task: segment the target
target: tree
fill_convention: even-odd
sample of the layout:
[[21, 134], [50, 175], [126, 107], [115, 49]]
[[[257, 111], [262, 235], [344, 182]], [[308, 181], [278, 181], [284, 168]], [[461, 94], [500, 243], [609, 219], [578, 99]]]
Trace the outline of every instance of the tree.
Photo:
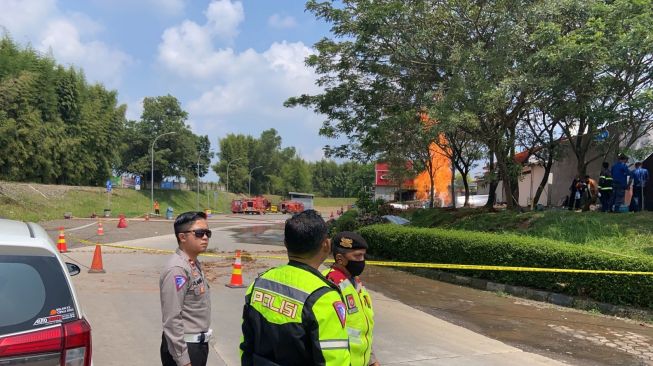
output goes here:
[[82, 71], [57, 65], [53, 58], [41, 55], [29, 48], [20, 49], [7, 35], [0, 41], [0, 130], [2, 134], [2, 142], [0, 162], [0, 175], [2, 179], [64, 184], [102, 184], [119, 164], [123, 137], [125, 106], [118, 105], [115, 91], [109, 91], [99, 84], [88, 85]]
[[552, 2], [550, 6], [536, 14], [540, 22], [532, 40], [538, 48], [535, 63], [539, 73], [551, 80], [548, 94], [551, 101], [548, 111], [554, 119], [560, 120], [565, 137], [576, 157], [578, 174], [585, 175], [588, 163], [630, 148], [639, 139], [653, 129], [653, 121], [651, 114], [651, 102], [653, 40], [650, 36], [650, 30], [653, 25], [653, 9], [651, 1], [620, 0], [607, 2], [597, 0], [582, 2]]
[[[166, 95], [167, 96], [149, 97], [143, 99], [143, 111], [140, 121], [128, 121], [126, 129], [127, 147], [123, 153], [120, 171], [143, 175], [149, 182], [151, 178], [151, 153], [152, 143], [156, 137], [169, 132], [175, 132], [175, 134], [164, 136], [157, 140], [154, 149], [154, 180], [160, 182], [166, 177], [184, 178], [191, 182], [196, 179], [198, 155], [200, 159], [200, 166], [208, 166], [211, 156], [208, 136], [198, 136], [193, 134], [186, 122], [188, 114], [181, 107], [180, 103], [174, 96]], [[206, 168], [200, 167], [200, 176], [207, 172]]]

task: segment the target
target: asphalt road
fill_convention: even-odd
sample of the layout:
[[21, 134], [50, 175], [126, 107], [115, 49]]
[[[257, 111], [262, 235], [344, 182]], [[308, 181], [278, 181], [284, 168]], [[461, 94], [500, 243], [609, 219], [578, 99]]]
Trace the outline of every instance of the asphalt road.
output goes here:
[[[363, 276], [374, 297], [376, 314], [375, 352], [384, 365], [640, 365], [653, 364], [653, 331], [650, 326], [631, 321], [597, 315], [439, 282], [384, 268], [369, 267]], [[96, 365], [152, 365], [157, 363], [161, 329], [158, 290], [159, 270], [167, 255], [103, 247], [105, 274], [89, 274], [84, 271], [73, 279], [93, 328], [94, 346], [94, 361]], [[210, 246], [212, 253], [224, 256], [203, 259], [210, 268], [213, 310], [212, 326], [217, 336], [212, 346], [210, 365], [239, 365], [237, 352], [244, 289], [230, 289], [224, 286], [230, 280], [231, 256], [236, 248], [255, 255], [283, 258], [281, 215], [268, 215], [260, 217], [224, 215], [211, 220], [210, 227], [215, 230]], [[67, 220], [43, 225], [51, 229], [63, 224], [68, 228], [66, 236], [72, 250], [66, 256], [87, 267], [92, 259], [92, 247], [85, 247], [82, 242], [117, 242], [130, 246], [173, 250], [176, 246], [170, 221], [130, 221], [127, 229], [117, 229], [114, 222], [105, 222], [105, 237], [96, 237], [97, 224], [90, 221]], [[273, 259], [244, 260], [243, 276], [248, 284], [259, 272], [284, 261]], [[53, 230], [52, 234], [56, 240], [57, 231]]]

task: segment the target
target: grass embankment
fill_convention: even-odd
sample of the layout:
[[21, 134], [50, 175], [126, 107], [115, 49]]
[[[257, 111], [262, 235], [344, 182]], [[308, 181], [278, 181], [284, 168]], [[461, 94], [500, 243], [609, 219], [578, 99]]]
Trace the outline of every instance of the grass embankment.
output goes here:
[[501, 233], [509, 233], [534, 237], [546, 238], [591, 247], [620, 256], [653, 257], [653, 212], [610, 214], [595, 212], [573, 212], [564, 210], [518, 213], [510, 211], [489, 212], [483, 209], [463, 209], [453, 210], [434, 209], [415, 211], [412, 216], [412, 225], [423, 227], [436, 227], [474, 231]]
[[[132, 189], [113, 188], [110, 199], [104, 188], [94, 187], [80, 187], [1, 182], [0, 187], [0, 216], [7, 218], [34, 221], [44, 221], [63, 218], [64, 213], [69, 212], [76, 217], [90, 217], [92, 213], [102, 215], [105, 209], [110, 209], [113, 217], [121, 213], [129, 217], [141, 216], [148, 212], [152, 212], [149, 190], [136, 191]], [[197, 193], [190, 191], [166, 190], [154, 190], [154, 198], [159, 201], [161, 214], [165, 215], [167, 207], [173, 207], [175, 215], [190, 210], [197, 210]], [[214, 201], [213, 192], [199, 191], [200, 210], [206, 209], [210, 198], [210, 208], [215, 212], [227, 212], [232, 195], [226, 195], [221, 192], [216, 195], [218, 200]]]
[[[141, 216], [148, 212], [152, 212], [150, 197], [150, 190], [141, 190], [114, 188], [111, 194], [110, 201], [104, 188], [5, 182], [0, 182], [0, 217], [37, 222], [63, 218], [64, 213], [69, 212], [76, 217], [90, 217], [92, 213], [102, 216], [105, 209], [110, 209], [114, 217], [121, 213], [129, 217]], [[197, 195], [196, 191], [162, 190], [154, 189], [154, 197], [160, 204], [160, 212], [164, 216], [168, 206], [173, 207], [175, 215], [187, 211], [197, 209]], [[199, 200], [200, 209], [210, 208], [215, 213], [229, 213], [231, 199], [242, 196], [230, 193], [217, 192], [215, 196], [213, 191], [200, 191]], [[323, 198], [315, 197], [315, 205], [317, 209], [343, 206], [354, 202], [355, 198]], [[265, 195], [274, 205], [281, 201], [281, 196]]]

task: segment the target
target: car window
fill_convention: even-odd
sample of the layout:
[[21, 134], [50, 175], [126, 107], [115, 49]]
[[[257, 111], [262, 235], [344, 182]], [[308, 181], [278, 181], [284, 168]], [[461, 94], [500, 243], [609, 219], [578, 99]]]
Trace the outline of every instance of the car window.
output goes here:
[[55, 257], [8, 255], [0, 255], [0, 310], [0, 335], [34, 329], [75, 320], [77, 316], [69, 286], [62, 268]]

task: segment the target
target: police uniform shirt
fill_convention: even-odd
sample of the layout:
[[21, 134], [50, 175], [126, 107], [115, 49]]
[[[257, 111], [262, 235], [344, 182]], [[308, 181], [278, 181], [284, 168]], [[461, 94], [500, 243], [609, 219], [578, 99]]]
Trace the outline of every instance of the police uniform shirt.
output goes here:
[[160, 289], [163, 331], [167, 341], [168, 349], [177, 364], [182, 365], [190, 363], [190, 359], [184, 338], [184, 334], [196, 334], [209, 331], [210, 325], [210, 317], [211, 311], [209, 285], [206, 281], [199, 260], [192, 261], [185, 252], [178, 248], [168, 261], [160, 277]]

